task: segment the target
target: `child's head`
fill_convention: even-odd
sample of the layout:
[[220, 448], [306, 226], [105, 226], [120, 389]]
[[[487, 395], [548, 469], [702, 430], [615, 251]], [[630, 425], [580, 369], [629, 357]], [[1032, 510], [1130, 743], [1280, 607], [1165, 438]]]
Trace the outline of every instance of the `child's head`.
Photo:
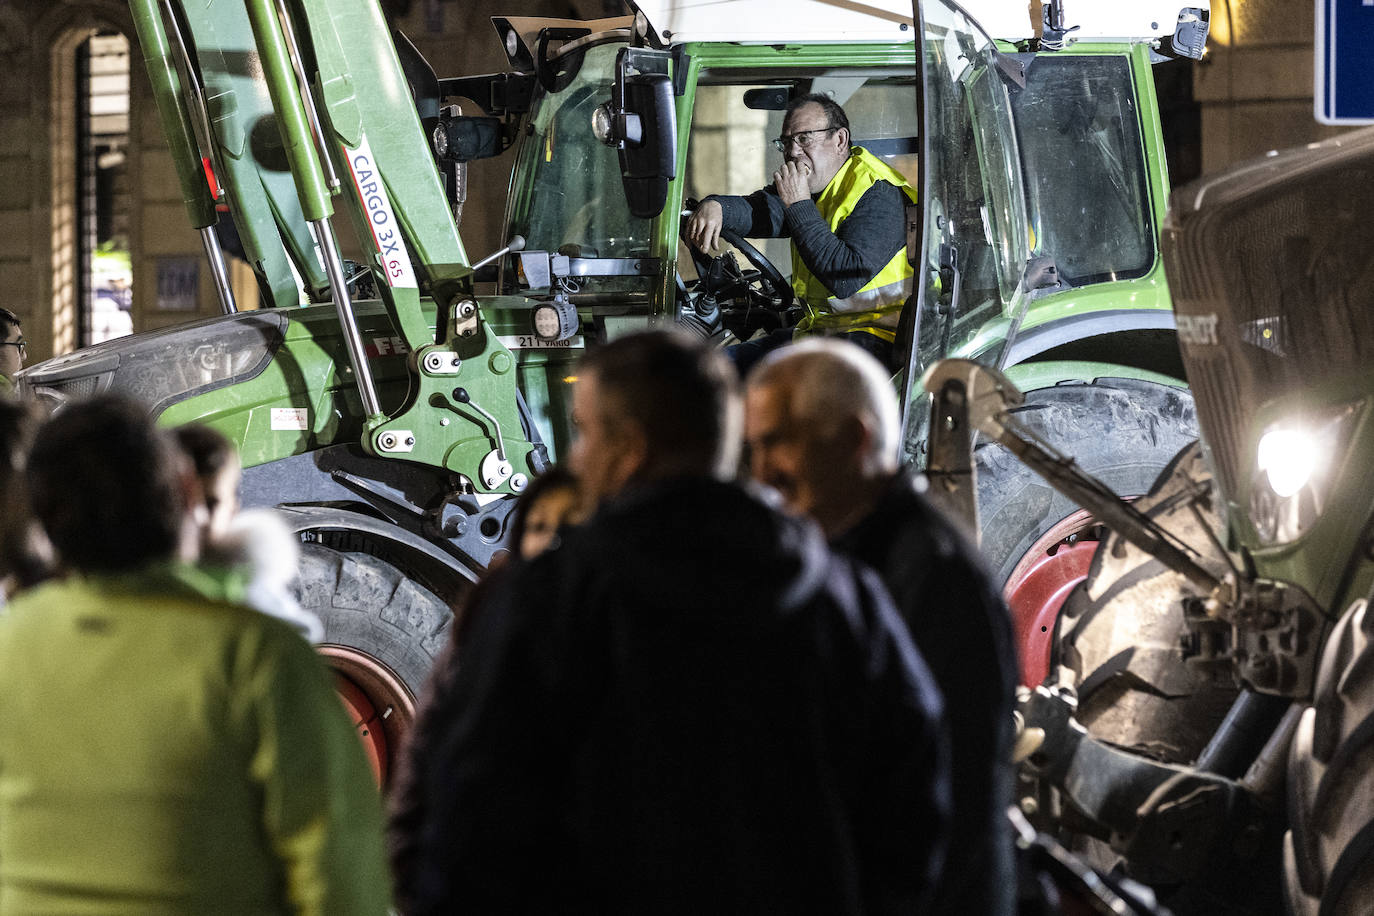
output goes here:
[[200, 424], [191, 424], [175, 429], [177, 439], [193, 466], [202, 490], [202, 503], [206, 516], [201, 526], [204, 537], [213, 540], [223, 535], [239, 508], [237, 493], [241, 471], [236, 449], [229, 439], [214, 429]]
[[510, 541], [514, 553], [517, 557], [528, 559], [546, 550], [551, 543], [558, 528], [565, 524], [576, 524], [584, 515], [576, 479], [570, 472], [560, 467], [553, 467], [532, 481], [528, 488], [520, 497], [513, 514]]

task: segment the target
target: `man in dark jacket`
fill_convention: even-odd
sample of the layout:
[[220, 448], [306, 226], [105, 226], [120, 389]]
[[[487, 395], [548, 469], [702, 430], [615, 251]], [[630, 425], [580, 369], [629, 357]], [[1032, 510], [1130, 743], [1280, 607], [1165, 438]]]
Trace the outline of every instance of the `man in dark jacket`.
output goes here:
[[937, 691], [875, 578], [831, 554], [814, 526], [778, 515], [725, 479], [737, 449], [738, 405], [724, 358], [672, 334], [654, 332], [619, 339], [591, 353], [579, 370], [573, 408], [580, 435], [571, 462], [599, 510], [535, 560], [506, 568], [481, 604], [452, 686], [434, 698], [427, 757], [410, 762], [430, 804], [419, 821], [402, 898], [412, 913], [919, 913], [926, 906], [945, 842], [948, 781]]
[[789, 509], [815, 517], [837, 548], [872, 565], [880, 573], [945, 698], [953, 751], [954, 826], [948, 860], [932, 912], [963, 916], [1012, 913], [1015, 883], [1006, 813], [1013, 789], [1010, 756], [1016, 665], [1010, 619], [971, 544], [918, 493], [912, 479], [897, 467], [899, 423], [895, 393], [885, 371], [864, 352], [825, 340], [811, 340], [771, 354], [748, 379], [746, 436], [755, 478], [778, 491]]

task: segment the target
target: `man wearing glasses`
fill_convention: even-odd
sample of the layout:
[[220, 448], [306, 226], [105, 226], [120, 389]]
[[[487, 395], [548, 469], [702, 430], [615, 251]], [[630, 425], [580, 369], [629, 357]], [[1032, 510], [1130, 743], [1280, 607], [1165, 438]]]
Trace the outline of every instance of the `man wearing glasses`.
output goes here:
[[25, 341], [23, 337], [21, 324], [17, 315], [8, 309], [0, 308], [0, 329], [3, 333], [3, 339], [0, 339], [0, 395], [8, 395], [13, 389], [12, 376], [22, 368], [27, 354]]
[[[848, 119], [840, 105], [827, 95], [811, 94], [794, 99], [788, 107], [780, 137], [773, 142], [785, 158], [771, 185], [746, 197], [714, 195], [707, 197], [688, 220], [686, 239], [706, 254], [718, 247], [721, 229], [730, 229], [745, 237], [789, 237], [792, 242], [792, 287], [807, 311], [796, 330], [840, 333], [890, 365], [897, 318], [910, 290], [912, 271], [905, 252], [905, 204], [916, 201], [916, 193], [904, 176], [865, 149], [852, 146]], [[792, 332], [783, 330], [734, 354], [742, 372], [765, 351], [789, 341]]]

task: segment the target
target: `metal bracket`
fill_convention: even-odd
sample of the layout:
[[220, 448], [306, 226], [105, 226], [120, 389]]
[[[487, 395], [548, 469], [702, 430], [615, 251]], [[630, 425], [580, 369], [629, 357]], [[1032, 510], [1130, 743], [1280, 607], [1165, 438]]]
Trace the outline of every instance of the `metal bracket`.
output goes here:
[[413, 432], [409, 430], [396, 430], [388, 429], [377, 436], [377, 447], [381, 452], [396, 454], [408, 453], [413, 451], [416, 441]]
[[492, 449], [481, 462], [479, 470], [484, 485], [490, 489], [495, 489], [509, 480], [514, 491], [519, 492], [524, 489], [523, 484], [517, 489], [514, 478], [518, 476], [523, 479], [524, 475], [515, 475], [513, 465], [505, 458], [500, 449]]
[[422, 368], [428, 375], [456, 375], [461, 371], [462, 360], [457, 353], [449, 350], [433, 349], [425, 352], [421, 361]]
[[1237, 584], [1233, 593], [1220, 600], [1189, 600], [1184, 602], [1184, 619], [1189, 631], [1180, 647], [1185, 661], [1198, 666], [1228, 664], [1242, 684], [1259, 693], [1301, 699], [1312, 696], [1323, 635], [1328, 622], [1310, 596], [1302, 589], [1287, 583], [1263, 579]]
[[974, 430], [970, 425], [967, 394], [963, 380], [949, 377], [934, 393], [929, 439], [929, 455], [925, 475], [930, 485], [927, 495], [950, 515], [961, 519], [967, 526], [967, 532], [976, 537], [980, 530], [978, 514], [975, 471], [972, 451]]
[[478, 329], [479, 317], [478, 303], [475, 299], [464, 297], [454, 302], [452, 306], [452, 332], [449, 339], [469, 338], [475, 335]]

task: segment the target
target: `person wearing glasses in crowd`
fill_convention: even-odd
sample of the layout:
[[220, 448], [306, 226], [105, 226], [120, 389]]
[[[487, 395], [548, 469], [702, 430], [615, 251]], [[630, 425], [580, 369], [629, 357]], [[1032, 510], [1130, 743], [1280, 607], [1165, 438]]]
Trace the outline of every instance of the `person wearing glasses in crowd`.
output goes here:
[[0, 308], [0, 353], [0, 396], [9, 396], [13, 390], [13, 376], [22, 369], [27, 353], [20, 320], [16, 314], [8, 309]]
[[[796, 330], [841, 334], [890, 365], [898, 317], [911, 288], [912, 271], [905, 251], [905, 205], [916, 200], [916, 191], [902, 174], [862, 147], [852, 146], [848, 119], [842, 107], [827, 95], [811, 93], [792, 100], [787, 109], [780, 137], [773, 142], [785, 160], [773, 175], [773, 184], [746, 197], [709, 195], [688, 220], [686, 240], [708, 255], [718, 247], [722, 228], [749, 238], [788, 237], [792, 243], [792, 287], [807, 312]], [[790, 341], [793, 331], [786, 330], [733, 349], [732, 357], [743, 373], [765, 352]]]

